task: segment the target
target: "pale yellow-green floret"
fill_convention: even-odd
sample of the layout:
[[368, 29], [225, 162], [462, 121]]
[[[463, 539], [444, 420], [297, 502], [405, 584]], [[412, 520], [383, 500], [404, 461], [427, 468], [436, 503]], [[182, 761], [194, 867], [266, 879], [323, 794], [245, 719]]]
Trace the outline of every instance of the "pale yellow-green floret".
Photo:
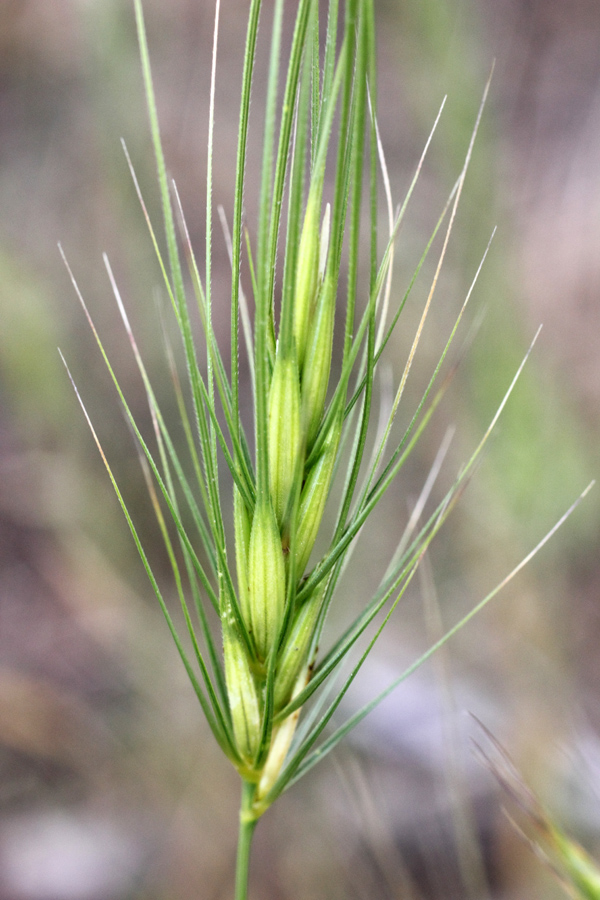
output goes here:
[[227, 684], [227, 690], [235, 740], [239, 752], [247, 764], [251, 765], [258, 751], [261, 732], [261, 714], [259, 697], [255, 680], [250, 668], [247, 650], [238, 632], [231, 610], [229, 609], [222, 615], [225, 673]]
[[295, 482], [301, 475], [301, 455], [303, 444], [300, 413], [300, 389], [297, 363], [294, 353], [284, 355], [278, 351], [275, 364], [269, 396], [268, 433], [269, 482], [272, 502], [279, 526], [283, 525], [286, 511]]
[[321, 523], [335, 465], [342, 424], [338, 421], [333, 423], [330, 433], [325, 441], [322, 451], [307, 475], [301, 496], [296, 534], [295, 551], [296, 574], [300, 579], [306, 567]]
[[319, 276], [320, 246], [321, 241], [319, 231], [320, 201], [319, 191], [310, 191], [298, 251], [294, 301], [294, 334], [299, 368], [302, 369], [306, 348], [311, 317], [314, 311]]
[[257, 501], [250, 534], [248, 557], [248, 606], [249, 618], [248, 625], [258, 658], [262, 661], [266, 660], [276, 643], [283, 620], [286, 588], [285, 579], [285, 566], [280, 534], [272, 504], [266, 497]]
[[289, 700], [303, 668], [307, 666], [310, 647], [321, 607], [324, 591], [324, 587], [319, 587], [309, 599], [304, 602], [296, 614], [289, 634], [283, 647], [278, 665], [275, 683], [274, 700], [275, 710], [281, 710]]
[[316, 436], [323, 414], [330, 374], [335, 310], [336, 285], [332, 278], [326, 277], [320, 291], [314, 319], [310, 327], [302, 377], [302, 425], [305, 436], [307, 449], [309, 450]]
[[237, 487], [234, 485], [234, 524], [236, 568], [238, 587], [238, 599], [242, 615], [246, 623], [250, 621], [248, 576], [248, 553], [250, 537], [251, 522], [246, 505]]

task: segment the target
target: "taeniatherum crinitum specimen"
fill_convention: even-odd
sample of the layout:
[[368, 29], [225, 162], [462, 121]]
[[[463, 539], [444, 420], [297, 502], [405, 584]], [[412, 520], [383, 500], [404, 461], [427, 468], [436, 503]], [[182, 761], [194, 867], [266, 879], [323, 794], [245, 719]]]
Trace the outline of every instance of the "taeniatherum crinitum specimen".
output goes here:
[[[406, 415], [399, 439], [393, 428], [435, 290], [462, 190], [487, 89], [465, 155], [465, 162], [404, 294], [392, 302], [394, 244], [421, 169], [421, 159], [402, 205], [394, 211], [376, 117], [377, 102], [374, 0], [329, 1], [326, 21], [320, 21], [317, 0], [300, 0], [287, 8], [278, 0], [270, 7], [271, 41], [257, 222], [243, 221], [250, 107], [261, 0], [251, 0], [241, 90], [237, 161], [227, 235], [231, 259], [231, 357], [217, 344], [212, 322], [212, 180], [214, 105], [220, 2], [216, 7], [209, 119], [205, 263], [202, 275], [186, 228], [182, 202], [167, 176], [160, 136], [141, 1], [134, 0], [144, 79], [164, 219], [165, 251], [146, 210], [140, 188], [130, 165], [181, 342], [186, 378], [180, 380], [170, 351], [174, 390], [188, 455], [181, 459], [178, 439], [166, 425], [108, 262], [109, 277], [145, 387], [154, 426], [153, 444], [140, 431], [73, 278], [136, 440], [184, 616], [188, 640], [178, 635], [123, 494], [89, 422], [151, 583], [213, 736], [241, 776], [242, 790], [235, 900], [246, 899], [250, 845], [256, 821], [282, 793], [325, 756], [380, 701], [498, 592], [545, 542], [564, 518], [512, 573], [378, 697], [347, 721], [332, 725], [338, 707], [412, 579], [425, 552], [456, 504], [521, 371], [521, 366], [485, 434], [440, 502], [430, 503], [430, 478], [377, 590], [340, 635], [318, 653], [323, 625], [341, 577], [363, 527], [407, 460], [438, 406], [453, 373], [443, 367], [478, 275], [478, 271], [418, 406]], [[373, 416], [380, 360], [437, 235], [438, 257], [420, 322], [386, 415]], [[246, 434], [241, 424], [239, 354], [247, 352], [254, 403], [254, 435]], [[334, 524], [321, 559], [312, 555], [334, 479], [338, 485]], [[204, 329], [206, 368], [201, 370], [189, 313], [196, 303]], [[293, 39], [285, 61], [281, 49], [284, 16], [294, 16]], [[328, 693], [321, 690], [354, 650], [354, 665]], [[383, 184], [389, 223], [386, 235], [379, 234], [378, 201]], [[333, 332], [339, 333], [340, 361], [332, 378]], [[221, 623], [221, 635], [212, 633], [206, 610], [212, 606]], [[234, 536], [226, 534], [224, 507], [233, 506]], [[231, 491], [222, 492], [222, 469], [230, 475]], [[243, 267], [250, 273], [246, 296], [240, 278]]]

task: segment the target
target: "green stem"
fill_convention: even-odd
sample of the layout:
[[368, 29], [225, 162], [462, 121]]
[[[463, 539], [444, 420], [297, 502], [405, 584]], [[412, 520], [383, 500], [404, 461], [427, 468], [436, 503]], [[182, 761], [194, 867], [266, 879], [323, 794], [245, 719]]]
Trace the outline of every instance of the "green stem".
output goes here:
[[251, 844], [257, 820], [252, 817], [251, 809], [257, 785], [243, 780], [242, 787], [242, 794], [240, 812], [240, 819], [236, 866], [235, 900], [247, 900], [249, 867]]

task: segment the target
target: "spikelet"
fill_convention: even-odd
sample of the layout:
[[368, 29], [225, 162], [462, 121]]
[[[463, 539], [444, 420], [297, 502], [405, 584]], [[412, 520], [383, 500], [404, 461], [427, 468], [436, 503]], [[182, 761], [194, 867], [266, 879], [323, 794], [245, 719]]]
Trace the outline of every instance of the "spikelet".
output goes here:
[[320, 191], [313, 190], [309, 195], [299, 246], [298, 253], [294, 299], [294, 332], [299, 368], [302, 370], [307, 343], [310, 320], [314, 309], [318, 285], [320, 254], [319, 218], [320, 206]]
[[310, 598], [303, 603], [296, 614], [289, 634], [282, 649], [278, 665], [275, 683], [274, 702], [276, 711], [282, 709], [291, 698], [292, 692], [301, 672], [306, 666], [311, 643], [318, 618], [324, 593], [324, 587], [319, 586]]
[[283, 619], [285, 599], [285, 567], [280, 535], [272, 504], [268, 498], [257, 502], [250, 534], [248, 554], [248, 607], [249, 615], [248, 628], [252, 636], [259, 660], [265, 661], [276, 643]]
[[250, 520], [245, 503], [238, 489], [234, 485], [234, 493], [233, 497], [234, 505], [235, 552], [236, 562], [236, 569], [238, 585], [238, 596], [240, 608], [245, 621], [249, 623], [250, 619], [248, 577], [248, 554], [250, 535]]
[[[294, 736], [301, 710], [297, 709], [279, 725], [275, 727], [269, 752], [259, 783], [255, 803], [256, 807], [260, 809], [261, 803], [275, 783], [283, 765]], [[309, 680], [310, 672], [306, 668], [300, 674], [293, 689], [292, 697], [300, 693]]]
[[341, 432], [341, 418], [338, 418], [332, 425], [321, 452], [318, 458], [307, 474], [301, 497], [298, 518], [295, 547], [296, 574], [301, 577], [306, 567], [320, 527], [335, 465]]
[[235, 740], [239, 752], [247, 765], [251, 766], [259, 747], [261, 731], [261, 716], [258, 689], [250, 667], [247, 650], [240, 637], [231, 610], [227, 609], [222, 615], [224, 662], [229, 704]]
[[282, 527], [290, 496], [299, 473], [299, 467], [303, 441], [300, 424], [300, 388], [295, 353], [287, 354], [278, 352], [276, 359], [269, 396], [268, 441], [269, 473], [271, 498], [279, 526]]
[[331, 364], [336, 293], [336, 283], [332, 277], [326, 277], [320, 291], [315, 316], [310, 328], [302, 380], [302, 422], [306, 440], [307, 449], [310, 450], [321, 421], [328, 387]]

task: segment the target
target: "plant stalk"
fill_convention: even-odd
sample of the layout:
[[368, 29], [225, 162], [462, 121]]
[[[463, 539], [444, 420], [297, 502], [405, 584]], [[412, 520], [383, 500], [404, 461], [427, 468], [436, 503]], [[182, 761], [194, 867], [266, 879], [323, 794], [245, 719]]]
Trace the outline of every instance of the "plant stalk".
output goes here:
[[252, 840], [257, 820], [252, 817], [251, 809], [257, 785], [243, 780], [240, 813], [240, 820], [236, 864], [235, 900], [247, 900], [248, 894], [248, 884], [250, 853]]

